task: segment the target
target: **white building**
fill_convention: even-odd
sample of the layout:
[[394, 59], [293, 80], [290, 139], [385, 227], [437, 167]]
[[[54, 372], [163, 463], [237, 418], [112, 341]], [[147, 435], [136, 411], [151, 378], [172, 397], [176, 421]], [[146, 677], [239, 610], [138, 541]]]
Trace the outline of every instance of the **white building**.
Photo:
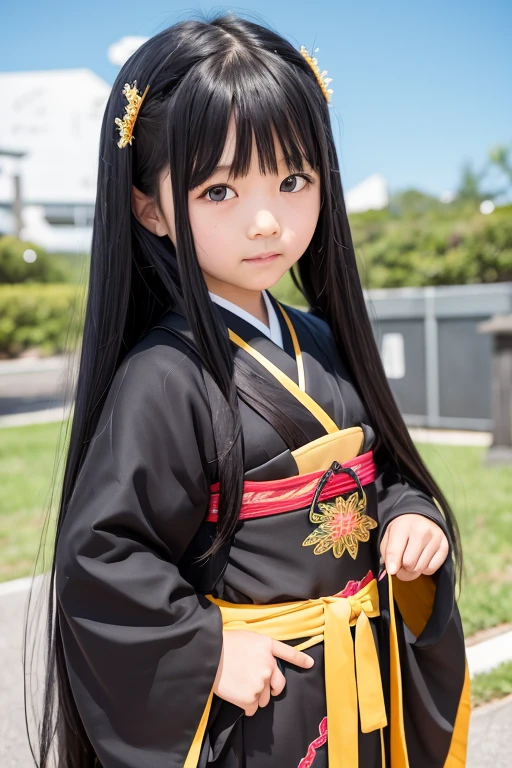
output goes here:
[[[21, 176], [22, 216], [24, 226], [21, 236], [51, 250], [89, 251], [97, 176], [97, 161], [101, 121], [110, 89], [107, 83], [88, 69], [0, 73], [0, 91], [2, 95], [2, 119], [0, 123], [0, 234], [14, 230], [11, 209], [14, 193], [13, 175]], [[1, 152], [25, 152], [24, 158], [18, 159]]]
[[355, 186], [348, 190], [345, 194], [345, 201], [347, 209], [349, 213], [359, 213], [371, 209], [375, 209], [379, 210], [385, 208], [389, 203], [389, 197], [388, 184], [386, 179], [382, 174], [374, 173]]

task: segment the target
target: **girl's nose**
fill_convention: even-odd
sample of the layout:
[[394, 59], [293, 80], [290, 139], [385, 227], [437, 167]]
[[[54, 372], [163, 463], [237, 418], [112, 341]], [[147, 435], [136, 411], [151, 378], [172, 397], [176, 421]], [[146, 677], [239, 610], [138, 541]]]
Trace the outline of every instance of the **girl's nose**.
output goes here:
[[249, 238], [275, 236], [280, 234], [280, 228], [278, 222], [275, 217], [270, 211], [261, 209], [257, 212], [249, 228]]

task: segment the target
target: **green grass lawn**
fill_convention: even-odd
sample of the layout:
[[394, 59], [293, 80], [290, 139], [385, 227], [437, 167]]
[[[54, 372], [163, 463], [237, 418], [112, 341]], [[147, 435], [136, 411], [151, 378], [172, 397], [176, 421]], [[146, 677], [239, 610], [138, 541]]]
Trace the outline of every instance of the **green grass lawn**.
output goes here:
[[512, 694], [512, 662], [507, 662], [500, 665], [490, 672], [476, 675], [471, 682], [471, 690], [472, 706], [476, 707], [497, 699], [502, 698], [508, 695]]
[[[61, 422], [0, 429], [0, 582], [28, 575], [32, 572], [50, 499], [50, 489], [58, 439], [63, 426]], [[47, 538], [51, 537], [50, 529]]]
[[487, 449], [474, 447], [444, 446], [429, 444], [418, 445], [423, 458], [452, 505], [460, 527], [464, 554], [465, 572], [459, 604], [467, 637], [478, 630], [512, 621], [512, 472], [509, 466], [486, 466], [482, 461]]
[[[465, 558], [465, 573], [460, 604], [466, 634], [470, 635], [477, 630], [512, 620], [512, 473], [509, 467], [486, 467], [481, 463], [486, 449], [421, 444], [420, 450], [424, 459], [447, 495], [454, 508], [461, 529]], [[0, 429], [0, 581], [31, 574], [39, 542], [44, 513], [50, 503], [49, 494], [57, 441], [62, 428], [59, 423]]]

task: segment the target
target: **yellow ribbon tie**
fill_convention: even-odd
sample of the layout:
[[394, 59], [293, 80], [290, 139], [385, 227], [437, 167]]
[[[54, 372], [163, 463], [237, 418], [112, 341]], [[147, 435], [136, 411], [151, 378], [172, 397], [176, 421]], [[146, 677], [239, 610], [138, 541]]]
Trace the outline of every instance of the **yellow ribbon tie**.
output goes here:
[[[328, 763], [335, 768], [356, 768], [358, 764], [358, 710], [362, 732], [366, 733], [386, 727], [387, 722], [378, 657], [369, 618], [379, 615], [377, 585], [374, 579], [369, 585], [355, 595], [347, 598], [325, 597], [313, 602], [323, 603], [324, 617], [324, 633], [325, 675], [328, 723]], [[307, 641], [296, 646], [299, 651], [312, 644]], [[355, 645], [350, 629], [355, 624]]]
[[[208, 599], [220, 607], [224, 630], [244, 629], [264, 634], [281, 641], [309, 638], [296, 646], [298, 651], [324, 641], [326, 691], [328, 726], [328, 757], [330, 768], [358, 768], [358, 710], [362, 732], [369, 732], [386, 727], [387, 722], [378, 656], [369, 618], [379, 615], [378, 589], [375, 579], [353, 596], [346, 598], [331, 596], [301, 601], [266, 605], [230, 603], [207, 595]], [[183, 768], [195, 768], [206, 726], [212, 699], [211, 693]], [[355, 624], [355, 644], [350, 628]]]

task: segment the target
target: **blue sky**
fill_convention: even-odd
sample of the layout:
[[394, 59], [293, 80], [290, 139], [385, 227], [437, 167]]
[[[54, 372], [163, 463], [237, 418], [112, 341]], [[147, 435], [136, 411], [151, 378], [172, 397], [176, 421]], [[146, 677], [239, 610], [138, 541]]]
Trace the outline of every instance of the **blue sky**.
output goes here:
[[348, 2], [344, 0], [305, 3], [301, 0], [247, 1], [239, 5], [220, 5], [200, 1], [187, 6], [186, 2], [89, 0], [81, 4], [58, 0], [13, 0], [2, 11], [0, 71], [18, 71], [88, 67], [112, 84], [118, 70], [107, 59], [107, 46], [127, 35], [149, 36], [195, 12], [228, 9], [272, 26], [299, 48], [302, 43], [311, 51], [316, 45], [320, 67], [328, 70], [334, 94], [331, 110], [345, 190], [377, 171], [387, 176], [392, 192], [411, 186], [437, 195], [456, 186], [463, 163], [470, 161], [477, 170], [482, 166], [492, 145], [512, 143], [512, 47], [510, 43], [512, 4], [507, 0], [435, 0]]

